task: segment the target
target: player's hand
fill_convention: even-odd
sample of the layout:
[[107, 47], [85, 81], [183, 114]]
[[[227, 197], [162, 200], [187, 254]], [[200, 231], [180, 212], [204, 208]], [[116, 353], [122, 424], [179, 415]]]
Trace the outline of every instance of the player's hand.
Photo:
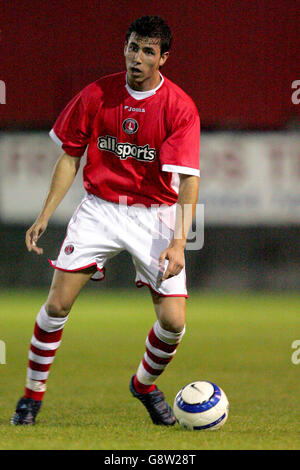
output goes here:
[[43, 254], [43, 248], [38, 247], [37, 244], [38, 239], [39, 239], [46, 229], [47, 227], [47, 222], [37, 219], [35, 223], [27, 230], [25, 240], [27, 248], [29, 252], [33, 251], [37, 253], [39, 255]]
[[184, 246], [171, 242], [168, 248], [162, 252], [159, 258], [159, 266], [163, 271], [165, 260], [168, 260], [169, 262], [165, 271], [160, 280], [163, 281], [179, 274], [183, 268], [185, 263], [184, 258]]

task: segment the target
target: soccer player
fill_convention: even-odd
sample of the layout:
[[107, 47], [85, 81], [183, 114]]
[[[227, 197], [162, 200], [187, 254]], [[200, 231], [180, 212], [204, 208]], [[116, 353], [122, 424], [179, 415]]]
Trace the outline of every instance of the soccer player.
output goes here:
[[32, 425], [41, 406], [51, 365], [62, 338], [62, 333], [74, 301], [89, 279], [103, 279], [107, 260], [125, 249], [131, 254], [136, 270], [136, 286], [149, 286], [157, 319], [146, 338], [146, 351], [130, 383], [130, 391], [146, 408], [154, 424], [174, 425], [175, 417], [163, 394], [154, 383], [172, 359], [185, 331], [185, 305], [187, 296], [184, 255], [188, 230], [191, 224], [198, 196], [200, 140], [200, 120], [195, 104], [183, 90], [161, 74], [160, 70], [167, 60], [172, 39], [170, 28], [159, 16], [144, 16], [133, 22], [127, 32], [124, 50], [126, 71], [103, 77], [85, 88], [69, 102], [56, 121], [50, 135], [61, 147], [63, 151], [55, 166], [48, 194], [39, 216], [26, 233], [27, 250], [40, 254], [44, 251], [36, 244], [46, 229], [49, 219], [71, 186], [80, 165], [80, 160], [87, 150], [87, 159], [83, 174], [86, 193], [70, 221], [57, 260], [49, 262], [55, 269], [48, 297], [37, 316], [30, 346], [25, 393], [18, 403], [10, 424], [19, 425]]

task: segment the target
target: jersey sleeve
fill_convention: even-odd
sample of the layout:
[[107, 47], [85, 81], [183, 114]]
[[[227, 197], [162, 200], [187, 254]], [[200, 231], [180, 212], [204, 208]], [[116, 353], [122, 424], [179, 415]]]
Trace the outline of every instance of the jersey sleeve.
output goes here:
[[59, 115], [52, 129], [49, 134], [52, 139], [70, 156], [79, 157], [83, 156], [86, 148], [89, 143], [91, 131], [90, 128], [90, 115], [85, 95], [84, 97], [84, 92], [80, 92], [71, 100]]
[[160, 158], [162, 171], [186, 174], [191, 175], [200, 176], [200, 119], [197, 111], [194, 111], [175, 118], [170, 134], [163, 143], [160, 150]]

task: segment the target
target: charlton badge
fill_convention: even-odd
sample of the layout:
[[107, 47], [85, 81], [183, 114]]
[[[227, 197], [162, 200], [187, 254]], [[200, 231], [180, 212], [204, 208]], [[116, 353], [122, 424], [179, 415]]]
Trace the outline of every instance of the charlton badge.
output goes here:
[[72, 254], [74, 250], [74, 246], [72, 245], [67, 245], [64, 250], [65, 254], [68, 255]]
[[131, 118], [128, 118], [124, 120], [122, 124], [122, 127], [125, 133], [129, 134], [133, 134], [137, 132], [139, 126], [137, 121], [136, 120]]

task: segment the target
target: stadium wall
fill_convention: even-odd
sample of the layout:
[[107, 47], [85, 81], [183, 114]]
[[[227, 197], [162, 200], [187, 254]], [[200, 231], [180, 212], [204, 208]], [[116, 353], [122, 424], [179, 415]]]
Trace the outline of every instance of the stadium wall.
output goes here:
[[[291, 132], [255, 133], [233, 133], [216, 132], [202, 134], [201, 145], [201, 177], [199, 204], [204, 206], [204, 234], [199, 234], [205, 240], [202, 249], [186, 251], [188, 286], [196, 288], [242, 289], [300, 289], [300, 283], [300, 183], [300, 135]], [[55, 259], [63, 239], [68, 221], [84, 193], [81, 180], [82, 167], [72, 188], [51, 220], [47, 231], [40, 241], [45, 253], [42, 258], [27, 252], [24, 242], [25, 233], [39, 212], [48, 187], [52, 169], [60, 151], [45, 132], [31, 133], [4, 133], [0, 139], [0, 220], [1, 239], [0, 250], [0, 284], [5, 287], [22, 286], [48, 286], [52, 276], [52, 269], [47, 262], [47, 258]], [[134, 285], [134, 269], [129, 256], [125, 252], [109, 263], [106, 280], [102, 283], [90, 283], [94, 288], [121, 287], [126, 288]], [[201, 228], [203, 221], [196, 220]]]
[[0, 3], [1, 48], [0, 77], [6, 84], [6, 105], [1, 107], [0, 124], [1, 129], [45, 129], [51, 126], [59, 113], [69, 100], [85, 86], [103, 75], [124, 70], [123, 50], [126, 30], [130, 22], [137, 17], [146, 14], [159, 14], [169, 22], [174, 36], [174, 41], [170, 58], [162, 71], [193, 97], [199, 109], [203, 129], [280, 129], [299, 124], [300, 106], [295, 106], [291, 99], [293, 82], [299, 78], [299, 62], [298, 3], [293, 1], [229, 0], [212, 1], [202, 0], [145, 1], [131, 2], [127, 0], [111, 1], [64, 0], [56, 2], [32, 0]]

